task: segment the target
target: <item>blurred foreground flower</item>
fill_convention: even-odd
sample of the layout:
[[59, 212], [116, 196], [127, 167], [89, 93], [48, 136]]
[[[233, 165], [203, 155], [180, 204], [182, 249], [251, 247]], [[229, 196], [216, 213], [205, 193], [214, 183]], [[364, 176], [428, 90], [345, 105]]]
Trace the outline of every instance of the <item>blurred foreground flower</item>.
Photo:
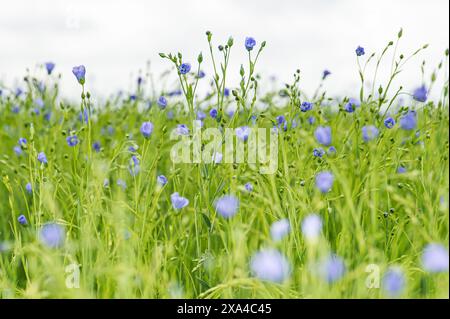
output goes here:
[[317, 127], [314, 134], [317, 141], [319, 143], [323, 145], [328, 146], [331, 144], [331, 128], [327, 126], [327, 127], [320, 126], [318, 127]]
[[414, 90], [413, 95], [413, 99], [419, 102], [426, 102], [427, 98], [428, 92], [425, 86], [426, 85], [422, 85], [422, 86]]
[[286, 218], [285, 218], [275, 222], [271, 225], [270, 232], [271, 236], [274, 241], [278, 241], [284, 238], [285, 236], [289, 234], [290, 230], [290, 224], [288, 219]]
[[303, 220], [301, 225], [302, 233], [306, 241], [312, 242], [316, 241], [319, 237], [322, 229], [322, 220], [320, 216], [316, 214], [313, 213], [306, 216]]
[[39, 234], [39, 238], [42, 243], [46, 246], [50, 248], [56, 248], [60, 247], [64, 244], [65, 236], [65, 232], [63, 227], [62, 226], [55, 223], [49, 223], [42, 226], [42, 227]]
[[331, 189], [333, 184], [334, 178], [332, 173], [327, 171], [323, 171], [325, 172], [321, 172], [316, 175], [316, 186], [322, 193], [326, 193], [327, 192]]
[[398, 267], [390, 267], [385, 274], [383, 278], [382, 285], [383, 290], [385, 291], [388, 296], [394, 297], [400, 295], [403, 291], [405, 287], [406, 280], [402, 270]]
[[340, 279], [345, 273], [345, 265], [343, 259], [336, 255], [332, 254], [327, 257], [320, 263], [319, 268], [320, 275], [323, 279], [329, 283], [333, 283]]
[[230, 218], [234, 216], [236, 214], [239, 207], [239, 200], [233, 195], [224, 195], [216, 201], [215, 206], [216, 211], [223, 217], [226, 218]]
[[263, 249], [254, 255], [251, 260], [251, 269], [253, 274], [258, 278], [262, 280], [274, 282], [281, 283], [286, 280], [289, 276], [290, 272], [290, 268], [288, 260], [278, 251], [274, 249]]
[[440, 244], [435, 243], [431, 243], [426, 246], [423, 252], [422, 257], [422, 263], [425, 270], [429, 272], [435, 273], [448, 271], [449, 267], [449, 252], [445, 247]]
[[366, 142], [368, 142], [378, 137], [379, 133], [379, 131], [376, 127], [372, 125], [367, 125], [369, 126], [363, 126], [362, 128], [362, 132], [363, 140]]
[[415, 129], [417, 125], [416, 112], [412, 110], [413, 111], [409, 111], [404, 115], [400, 118], [399, 123], [401, 128], [405, 130], [413, 130]]

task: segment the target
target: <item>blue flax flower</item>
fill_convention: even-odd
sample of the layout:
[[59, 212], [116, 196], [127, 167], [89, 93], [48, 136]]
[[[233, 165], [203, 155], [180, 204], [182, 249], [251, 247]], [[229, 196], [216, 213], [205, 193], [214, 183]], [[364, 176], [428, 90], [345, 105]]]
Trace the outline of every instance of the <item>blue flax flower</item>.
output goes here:
[[149, 138], [151, 135], [153, 131], [153, 124], [150, 122], [144, 122], [141, 126], [140, 131], [145, 138]]
[[238, 198], [233, 195], [224, 195], [217, 200], [215, 204], [215, 208], [218, 214], [219, 213], [222, 217], [226, 218], [230, 218], [234, 216], [237, 212], [239, 207], [239, 202]]
[[363, 47], [360, 46], [359, 45], [355, 51], [357, 56], [361, 56], [365, 54], [365, 51]]
[[317, 127], [314, 134], [317, 141], [319, 143], [323, 145], [328, 146], [331, 144], [331, 128], [327, 126], [328, 127], [324, 127], [321, 126]]
[[333, 184], [334, 178], [332, 173], [328, 171], [324, 171], [317, 174], [315, 179], [316, 183], [316, 187], [323, 193], [325, 193], [331, 190]]
[[79, 83], [83, 85], [85, 82], [85, 78], [86, 70], [84, 66], [82, 65], [78, 66], [73, 67], [72, 71], [76, 78]]
[[246, 37], [245, 42], [245, 47], [247, 51], [249, 51], [253, 50], [253, 49], [256, 44], [256, 42], [254, 38], [252, 37]]
[[171, 199], [172, 205], [174, 209], [181, 209], [185, 207], [189, 204], [189, 200], [187, 198], [180, 196], [178, 192], [174, 192], [170, 197]]
[[254, 254], [251, 260], [251, 270], [255, 277], [259, 278], [260, 280], [281, 283], [285, 281], [289, 277], [290, 273], [290, 266], [288, 260], [278, 250], [272, 249], [264, 249]]

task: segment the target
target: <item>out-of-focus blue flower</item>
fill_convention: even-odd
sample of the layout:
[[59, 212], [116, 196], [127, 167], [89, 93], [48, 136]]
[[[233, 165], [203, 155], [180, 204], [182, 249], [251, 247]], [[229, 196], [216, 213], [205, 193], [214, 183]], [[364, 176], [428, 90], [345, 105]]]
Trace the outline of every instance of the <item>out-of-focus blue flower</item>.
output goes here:
[[290, 273], [290, 266], [288, 260], [278, 251], [274, 249], [264, 249], [254, 254], [251, 260], [251, 270], [254, 275], [255, 276], [260, 279], [266, 281], [281, 283], [289, 277]]
[[219, 152], [214, 152], [214, 154], [212, 156], [212, 161], [214, 164], [218, 164], [222, 162], [223, 154]]
[[423, 268], [427, 271], [432, 273], [436, 273], [448, 271], [449, 267], [449, 254], [448, 250], [443, 245], [436, 243], [432, 243], [427, 245], [424, 249], [422, 256], [422, 262]]
[[138, 97], [134, 94], [131, 94], [129, 97], [130, 101], [135, 101], [137, 98]]
[[317, 141], [319, 143], [323, 145], [328, 146], [331, 144], [331, 128], [327, 126], [327, 127], [320, 126], [318, 127], [317, 127], [314, 134]]
[[217, 109], [213, 108], [214, 109], [211, 109], [209, 113], [211, 117], [212, 118], [216, 118], [218, 114], [218, 113]]
[[325, 155], [325, 151], [321, 148], [314, 148], [313, 153], [314, 156], [316, 157], [320, 157], [320, 158], [324, 156]]
[[224, 91], [224, 96], [227, 97], [230, 95], [230, 89], [229, 88], [225, 88]]
[[101, 148], [101, 146], [100, 142], [96, 141], [93, 143], [93, 147], [92, 145], [93, 149], [97, 152], [100, 152]]
[[426, 102], [428, 96], [428, 92], [426, 87], [424, 86], [426, 85], [422, 85], [422, 86], [414, 90], [413, 95], [413, 99], [419, 102]]
[[384, 120], [384, 124], [386, 128], [391, 129], [395, 124], [395, 120], [391, 117], [389, 117]]
[[363, 126], [362, 128], [362, 132], [363, 140], [366, 142], [368, 142], [378, 137], [379, 131], [376, 127], [372, 125], [367, 125], [369, 126]]
[[160, 108], [164, 109], [167, 105], [167, 100], [164, 96], [160, 96], [158, 99], [157, 103]]
[[153, 124], [150, 122], [144, 122], [141, 126], [140, 131], [145, 138], [149, 138], [151, 135], [153, 131]]
[[306, 240], [312, 242], [316, 241], [319, 237], [322, 229], [322, 220], [320, 216], [316, 214], [313, 213], [306, 216], [303, 220], [301, 225], [302, 233], [305, 239]]
[[305, 101], [302, 104], [301, 102], [300, 109], [302, 112], [306, 112], [312, 110], [313, 104], [309, 102]]
[[21, 147], [17, 145], [13, 147], [13, 149], [15, 153], [17, 156], [21, 156], [23, 153], [23, 151]]
[[233, 195], [224, 195], [217, 200], [215, 204], [215, 208], [217, 213], [219, 213], [222, 217], [226, 218], [230, 218], [234, 216], [237, 212], [239, 207], [239, 202], [238, 198]]
[[117, 181], [117, 185], [123, 189], [124, 191], [127, 187], [127, 185], [125, 181], [121, 179], [118, 179]]
[[12, 108], [12, 111], [14, 114], [18, 114], [20, 111], [20, 107], [18, 105], [14, 105]]
[[50, 121], [52, 113], [50, 112], [46, 112], [44, 115], [44, 119], [47, 121]]
[[205, 76], [205, 72], [202, 70], [201, 69], [198, 73], [198, 78], [204, 78]]
[[183, 95], [182, 94], [182, 90], [178, 89], [176, 90], [174, 90], [170, 92], [167, 93], [169, 94], [166, 94], [170, 97]]
[[82, 65], [78, 66], [73, 67], [72, 71], [76, 78], [78, 82], [82, 85], [85, 83], [85, 78], [86, 70], [84, 66]]
[[161, 186], [162, 186], [166, 185], [168, 181], [166, 177], [164, 175], [160, 175], [158, 176], [157, 177], [157, 183]]
[[329, 192], [333, 184], [334, 178], [332, 173], [328, 171], [324, 171], [317, 174], [315, 179], [316, 183], [316, 187], [323, 193]]
[[179, 72], [184, 75], [185, 74], [189, 73], [191, 69], [191, 65], [188, 63], [182, 63], [179, 67]]
[[36, 98], [35, 100], [34, 98], [34, 104], [38, 106], [39, 108], [43, 108], [45, 105], [44, 101], [40, 98]]
[[44, 152], [40, 152], [37, 157], [38, 161], [41, 163], [47, 164], [48, 163], [47, 158]]
[[42, 243], [46, 246], [50, 248], [56, 248], [60, 247], [64, 244], [65, 238], [65, 233], [64, 229], [61, 225], [54, 223], [49, 223], [42, 226], [42, 227], [39, 233], [39, 238]]
[[44, 92], [46, 88], [45, 84], [41, 81], [37, 84], [37, 88], [40, 93], [43, 93]]
[[16, 98], [22, 95], [23, 94], [23, 90], [19, 87], [18, 87], [15, 92], [15, 96]]
[[293, 119], [291, 122], [291, 128], [293, 129], [297, 127], [298, 125], [298, 123], [296, 119]]
[[49, 76], [52, 72], [55, 66], [56, 65], [52, 62], [46, 62], [45, 65], [45, 67], [47, 71], [47, 72]]
[[25, 225], [24, 226], [28, 224], [26, 217], [24, 215], [20, 215], [17, 220], [18, 220], [18, 221], [21, 225]]
[[181, 209], [185, 207], [189, 204], [189, 200], [188, 199], [181, 196], [180, 196], [178, 192], [174, 192], [170, 197], [171, 199], [172, 205], [174, 209]]
[[30, 194], [32, 194], [32, 187], [31, 183], [27, 183], [25, 187], [26, 191]]
[[346, 112], [351, 113], [355, 111], [356, 109], [356, 108], [360, 107], [361, 103], [358, 99], [352, 98], [350, 98], [348, 102], [345, 104], [344, 108]]
[[244, 185], [244, 187], [248, 192], [252, 192], [253, 191], [253, 187], [252, 183], [248, 182]]
[[276, 120], [277, 124], [281, 124], [285, 122], [285, 117], [282, 115], [280, 115], [276, 117]]
[[136, 147], [132, 145], [130, 147], [129, 145], [128, 151], [132, 153], [135, 153], [137, 151], [137, 147]]
[[405, 167], [403, 166], [399, 166], [397, 170], [397, 173], [401, 174], [406, 172], [407, 171]]
[[308, 118], [308, 123], [311, 125], [315, 123], [315, 117], [311, 116]]
[[402, 270], [398, 267], [390, 267], [387, 271], [383, 277], [382, 286], [383, 290], [385, 291], [388, 296], [394, 297], [398, 296], [402, 293], [404, 289], [406, 284], [406, 280]]
[[254, 38], [252, 37], [246, 37], [245, 42], [245, 47], [247, 51], [249, 51], [253, 50], [253, 49], [256, 44], [256, 42]]
[[399, 123], [401, 128], [405, 130], [413, 130], [416, 128], [417, 124], [416, 112], [414, 111], [408, 111], [407, 113], [400, 118]]
[[71, 135], [66, 138], [67, 144], [72, 147], [77, 145], [79, 142], [79, 140], [77, 136], [75, 135]]
[[320, 263], [319, 269], [321, 277], [329, 283], [333, 283], [340, 279], [345, 273], [345, 265], [343, 259], [336, 255], [331, 254]]
[[289, 234], [290, 230], [290, 224], [288, 219], [286, 218], [285, 218], [275, 222], [271, 224], [270, 232], [271, 236], [274, 241], [279, 241]]
[[201, 120], [204, 120], [206, 118], [206, 114], [203, 112], [199, 110], [199, 112], [198, 110], [196, 116], [197, 120], [203, 121]]
[[335, 147], [334, 146], [330, 146], [328, 150], [328, 154], [333, 155], [337, 153], [337, 151]]
[[355, 51], [357, 56], [361, 56], [365, 54], [365, 51], [363, 47], [360, 46], [359, 45]]
[[330, 71], [326, 69], [325, 71], [324, 69], [322, 76], [322, 80], [325, 80], [330, 74], [331, 76], [331, 72]]
[[248, 126], [244, 126], [236, 128], [235, 133], [236, 131], [236, 136], [241, 140], [245, 142], [246, 141], [248, 140], [248, 137], [250, 133], [250, 130]]
[[83, 111], [78, 114], [78, 119], [81, 123], [82, 122], [88, 123], [89, 116], [88, 111], [85, 107], [85, 109]]
[[184, 124], [178, 124], [176, 128], [176, 131], [178, 135], [189, 135], [189, 128]]
[[26, 138], [19, 138], [18, 144], [20, 145], [18, 146], [25, 147], [27, 143], [27, 142]]
[[128, 169], [130, 173], [132, 176], [136, 176], [140, 171], [140, 162], [138, 158], [134, 155], [130, 158]]

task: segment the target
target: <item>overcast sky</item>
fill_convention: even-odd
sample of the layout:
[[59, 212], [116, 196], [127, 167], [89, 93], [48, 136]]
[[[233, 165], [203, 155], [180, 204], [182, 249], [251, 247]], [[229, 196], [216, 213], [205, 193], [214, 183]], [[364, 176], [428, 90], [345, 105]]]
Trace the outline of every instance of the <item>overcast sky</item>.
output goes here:
[[[215, 44], [224, 43], [230, 34], [235, 38], [235, 46], [231, 60], [230, 88], [235, 84], [239, 74], [239, 64], [247, 62], [243, 42], [246, 36], [252, 36], [259, 42], [266, 40], [268, 45], [259, 62], [258, 70], [266, 77], [274, 75], [282, 82], [291, 81], [292, 74], [298, 67], [302, 73], [301, 84], [306, 91], [312, 92], [319, 81], [323, 69], [329, 69], [333, 73], [326, 86], [331, 94], [357, 94], [358, 80], [354, 50], [359, 45], [364, 46], [367, 52], [380, 51], [389, 40], [394, 40], [400, 27], [404, 28], [404, 35], [398, 51], [407, 54], [428, 42], [430, 47], [406, 67], [400, 78], [406, 89], [410, 90], [421, 84], [420, 62], [426, 59], [428, 73], [439, 63], [448, 44], [449, 32], [449, 0], [443, 0], [363, 0], [298, 0], [282, 1], [262, 0], [238, 1], [193, 0], [148, 1], [128, 0], [108, 1], [68, 0], [64, 1], [50, 0], [29, 1], [25, 0], [3, 1], [0, 12], [0, 82], [13, 87], [29, 67], [34, 73], [37, 65], [47, 61], [56, 62], [55, 72], [62, 73], [62, 95], [69, 96], [79, 95], [79, 89], [71, 72], [72, 66], [82, 64], [87, 67], [87, 86], [97, 96], [110, 94], [119, 89], [129, 91], [140, 69], [145, 70], [146, 61], [151, 60], [153, 73], [160, 73], [169, 67], [168, 61], [160, 59], [157, 52], [183, 52], [185, 59], [194, 63], [198, 52], [203, 51], [206, 61], [209, 61], [205, 31], [212, 30]], [[379, 78], [385, 81], [390, 64], [390, 56]], [[205, 73], [211, 74], [211, 66], [205, 65]]]

